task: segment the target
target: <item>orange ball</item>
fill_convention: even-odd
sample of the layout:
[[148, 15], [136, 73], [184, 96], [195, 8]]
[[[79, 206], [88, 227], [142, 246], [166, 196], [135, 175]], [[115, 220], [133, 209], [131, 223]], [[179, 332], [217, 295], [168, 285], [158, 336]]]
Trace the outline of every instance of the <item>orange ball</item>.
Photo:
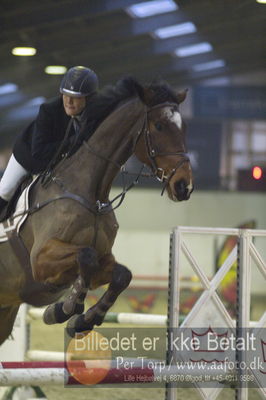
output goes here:
[[67, 369], [73, 378], [82, 384], [87, 385], [94, 385], [100, 383], [106, 376], [110, 370], [112, 353], [109, 344], [108, 339], [101, 334], [95, 331], [91, 331], [76, 335], [69, 343], [66, 354], [66, 359]]

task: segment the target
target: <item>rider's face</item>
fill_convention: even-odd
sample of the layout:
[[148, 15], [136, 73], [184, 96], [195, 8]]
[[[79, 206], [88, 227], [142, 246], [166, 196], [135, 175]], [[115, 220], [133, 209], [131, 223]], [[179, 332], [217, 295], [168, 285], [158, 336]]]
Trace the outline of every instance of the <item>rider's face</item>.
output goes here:
[[73, 97], [63, 94], [63, 103], [66, 114], [70, 116], [75, 116], [81, 113], [85, 107], [86, 103], [86, 97]]

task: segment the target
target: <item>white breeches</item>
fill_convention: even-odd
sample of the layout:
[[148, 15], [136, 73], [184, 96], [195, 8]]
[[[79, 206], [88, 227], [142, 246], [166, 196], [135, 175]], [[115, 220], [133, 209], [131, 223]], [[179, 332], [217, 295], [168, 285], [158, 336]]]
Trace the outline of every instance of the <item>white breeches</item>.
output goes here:
[[24, 169], [16, 160], [13, 154], [12, 154], [5, 171], [1, 179], [0, 184], [0, 195], [4, 200], [9, 201], [15, 192], [19, 185], [23, 180], [29, 173], [29, 172]]

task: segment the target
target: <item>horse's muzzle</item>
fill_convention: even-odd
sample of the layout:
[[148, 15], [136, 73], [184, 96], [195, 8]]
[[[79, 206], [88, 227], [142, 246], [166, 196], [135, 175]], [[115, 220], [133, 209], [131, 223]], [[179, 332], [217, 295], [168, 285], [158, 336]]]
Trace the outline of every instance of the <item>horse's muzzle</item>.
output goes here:
[[188, 200], [193, 190], [193, 185], [191, 184], [187, 185], [187, 184], [184, 179], [181, 180], [176, 182], [174, 185], [176, 196], [175, 196], [178, 201]]

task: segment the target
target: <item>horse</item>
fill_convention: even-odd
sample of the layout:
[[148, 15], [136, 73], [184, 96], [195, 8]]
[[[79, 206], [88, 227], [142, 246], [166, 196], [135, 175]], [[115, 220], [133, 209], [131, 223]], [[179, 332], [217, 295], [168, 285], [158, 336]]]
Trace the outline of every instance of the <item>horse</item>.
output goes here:
[[[151, 169], [155, 177], [162, 182], [171, 200], [176, 201], [188, 200], [193, 189], [193, 180], [191, 167], [185, 144], [185, 126], [179, 110], [179, 104], [185, 100], [186, 91], [176, 93], [167, 83], [160, 82], [142, 85], [132, 77], [121, 81], [119, 86], [102, 97], [108, 107], [102, 113], [101, 122], [91, 137], [83, 141], [78, 150], [55, 165], [46, 184], [39, 178], [30, 191], [28, 216], [18, 234], [23, 258], [14, 253], [10, 240], [0, 244], [0, 344], [4, 342], [11, 333], [17, 312], [22, 302], [36, 307], [47, 306], [43, 319], [46, 324], [53, 324], [68, 321], [67, 328], [69, 335], [92, 330], [94, 326], [102, 323], [107, 312], [114, 303], [121, 292], [125, 290], [131, 281], [132, 274], [128, 268], [117, 261], [112, 253], [112, 249], [118, 228], [113, 205], [109, 198], [109, 193], [114, 179], [129, 157], [134, 154], [140, 161]], [[87, 292], [107, 284], [108, 288], [96, 304], [84, 312], [84, 302]], [[29, 266], [22, 265], [26, 250]]]

